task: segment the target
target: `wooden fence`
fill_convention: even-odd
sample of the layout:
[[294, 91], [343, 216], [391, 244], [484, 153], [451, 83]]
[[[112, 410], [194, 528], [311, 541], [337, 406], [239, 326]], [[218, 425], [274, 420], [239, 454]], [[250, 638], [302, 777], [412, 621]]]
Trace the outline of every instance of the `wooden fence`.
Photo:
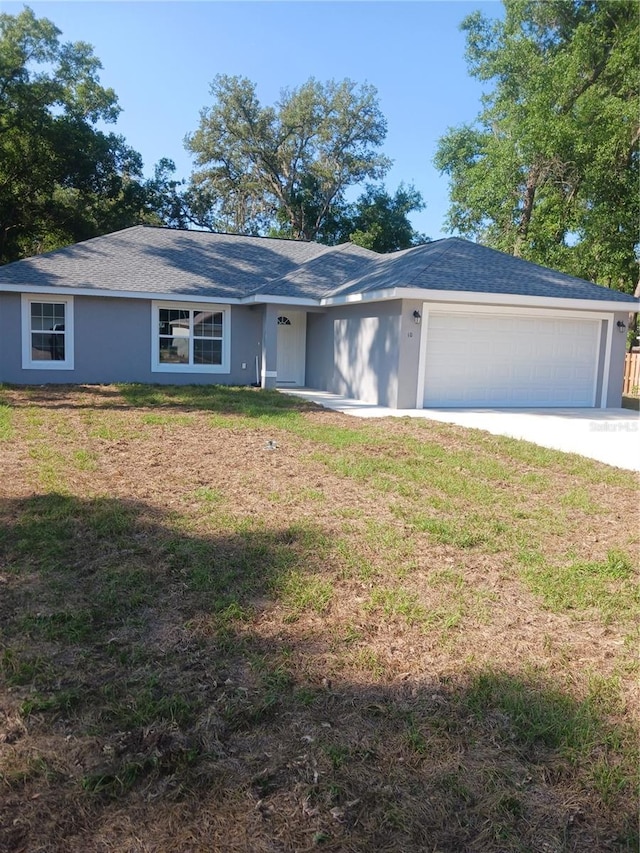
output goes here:
[[640, 395], [640, 353], [627, 353], [625, 357], [623, 389], [623, 394], [628, 395]]

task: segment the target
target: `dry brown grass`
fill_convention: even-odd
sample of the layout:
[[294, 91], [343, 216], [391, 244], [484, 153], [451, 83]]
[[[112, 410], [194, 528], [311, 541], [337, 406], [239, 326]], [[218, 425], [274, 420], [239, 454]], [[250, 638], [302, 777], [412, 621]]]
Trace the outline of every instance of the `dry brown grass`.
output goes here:
[[0, 851], [136, 851], [398, 851], [629, 851], [637, 849], [634, 780], [638, 702], [634, 625], [637, 618], [638, 480], [634, 475], [586, 460], [442, 424], [396, 420], [365, 423], [273, 395], [245, 389], [44, 388], [0, 390], [0, 736]]

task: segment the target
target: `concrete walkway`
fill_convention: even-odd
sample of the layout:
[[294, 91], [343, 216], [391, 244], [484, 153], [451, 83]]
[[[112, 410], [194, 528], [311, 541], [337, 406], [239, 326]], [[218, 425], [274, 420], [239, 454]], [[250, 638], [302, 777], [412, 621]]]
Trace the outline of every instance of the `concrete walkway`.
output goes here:
[[523, 439], [541, 446], [578, 454], [629, 470], [640, 471], [640, 413], [621, 408], [609, 409], [575, 408], [559, 409], [391, 409], [312, 389], [280, 389], [285, 393], [293, 395], [343, 413], [363, 418], [398, 417], [425, 418], [488, 431], [493, 434]]

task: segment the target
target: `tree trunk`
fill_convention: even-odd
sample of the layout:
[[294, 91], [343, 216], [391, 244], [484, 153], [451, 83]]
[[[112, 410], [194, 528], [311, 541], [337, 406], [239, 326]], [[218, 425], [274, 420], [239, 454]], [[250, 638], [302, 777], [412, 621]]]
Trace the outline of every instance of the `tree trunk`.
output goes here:
[[517, 229], [513, 250], [514, 257], [520, 257], [522, 253], [522, 248], [527, 238], [530, 223], [533, 211], [535, 196], [540, 176], [540, 172], [539, 167], [535, 166], [531, 168], [528, 176], [523, 199], [523, 207]]

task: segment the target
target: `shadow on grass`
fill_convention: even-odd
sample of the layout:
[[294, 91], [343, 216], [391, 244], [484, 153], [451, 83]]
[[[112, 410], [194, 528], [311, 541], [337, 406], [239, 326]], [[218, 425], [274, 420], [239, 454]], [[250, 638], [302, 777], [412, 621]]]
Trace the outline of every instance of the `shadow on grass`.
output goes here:
[[[319, 410], [316, 405], [272, 390], [249, 387], [208, 384], [198, 385], [169, 385], [123, 384], [105, 386], [95, 385], [0, 386], [0, 392], [14, 389], [23, 392], [23, 399], [17, 400], [6, 394], [0, 396], [0, 402], [8, 406], [24, 408], [34, 405], [39, 405], [49, 409], [72, 407], [76, 409], [88, 408], [101, 410], [108, 409], [124, 410], [143, 408], [177, 408], [189, 411], [208, 411], [224, 414], [236, 414], [248, 417], [295, 412]], [[73, 402], [61, 399], [66, 397], [73, 393]]]
[[106, 499], [84, 500], [56, 494], [0, 503], [0, 672], [0, 849], [5, 850], [151, 850], [292, 851], [318, 848], [335, 851], [462, 851], [633, 850], [635, 843], [628, 732], [610, 722], [605, 700], [577, 700], [534, 675], [462, 668], [447, 680], [404, 681], [391, 672], [375, 676], [350, 637], [346, 649], [352, 661], [330, 679], [327, 668], [337, 645], [336, 628], [316, 586], [333, 561], [332, 540], [314, 525], [268, 529], [211, 515], [209, 535], [192, 535], [173, 516], [139, 502]]

